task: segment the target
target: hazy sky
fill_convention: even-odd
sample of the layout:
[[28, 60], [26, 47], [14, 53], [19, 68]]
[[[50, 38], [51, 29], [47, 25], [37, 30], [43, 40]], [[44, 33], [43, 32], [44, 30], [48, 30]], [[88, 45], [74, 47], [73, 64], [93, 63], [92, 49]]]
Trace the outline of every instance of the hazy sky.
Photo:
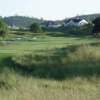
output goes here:
[[78, 14], [81, 15], [81, 14], [85, 14], [100, 13], [100, 0], [0, 0], [0, 15], [3, 16], [10, 16], [15, 15], [15, 14], [28, 16], [41, 18], [42, 16], [45, 19], [51, 19], [53, 20], [58, 19], [62, 19], [68, 17], [74, 16]]

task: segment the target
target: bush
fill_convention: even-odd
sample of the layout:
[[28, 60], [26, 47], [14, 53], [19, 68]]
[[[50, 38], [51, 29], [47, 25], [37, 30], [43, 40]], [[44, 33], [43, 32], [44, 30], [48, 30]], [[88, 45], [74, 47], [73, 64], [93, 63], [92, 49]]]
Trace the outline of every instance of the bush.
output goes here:
[[3, 20], [0, 20], [0, 36], [3, 37], [6, 35], [7, 31], [7, 27], [5, 23], [4, 24]]
[[42, 31], [42, 29], [40, 25], [36, 23], [33, 23], [30, 27], [30, 31], [36, 33], [41, 33]]
[[94, 26], [93, 31], [94, 34], [95, 32], [95, 35], [99, 35], [100, 31], [100, 17], [96, 18], [93, 22]]
[[90, 35], [92, 31], [92, 27], [93, 29], [92, 24], [87, 24], [89, 25], [86, 25], [78, 27], [65, 27], [67, 28], [66, 31], [67, 33], [75, 35]]
[[[60, 31], [64, 37], [64, 35], [66, 36], [67, 35], [90, 35], [92, 32], [93, 26], [90, 22], [88, 25], [80, 26], [81, 27], [76, 27], [72, 26], [71, 28], [71, 26], [65, 27], [64, 26], [57, 28], [46, 28], [48, 29], [44, 28], [44, 31], [51, 32], [56, 32], [59, 33]], [[64, 32], [65, 34], [63, 35], [63, 34]], [[59, 34], [58, 35], [59, 37]], [[56, 36], [57, 36], [57, 35], [56, 34]], [[63, 33], [62, 33], [62, 32], [63, 32]]]

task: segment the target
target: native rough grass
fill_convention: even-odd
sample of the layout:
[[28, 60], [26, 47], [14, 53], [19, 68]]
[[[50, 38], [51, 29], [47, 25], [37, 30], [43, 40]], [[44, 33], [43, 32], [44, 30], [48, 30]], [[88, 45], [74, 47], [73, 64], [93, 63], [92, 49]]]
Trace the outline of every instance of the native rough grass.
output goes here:
[[[39, 36], [38, 35], [37, 40], [27, 41], [15, 41], [11, 42], [13, 43], [0, 45], [0, 100], [99, 100], [100, 98], [100, 46], [99, 42], [100, 43], [99, 39], [91, 37], [61, 37], [43, 36]], [[22, 61], [25, 60], [24, 62]]]

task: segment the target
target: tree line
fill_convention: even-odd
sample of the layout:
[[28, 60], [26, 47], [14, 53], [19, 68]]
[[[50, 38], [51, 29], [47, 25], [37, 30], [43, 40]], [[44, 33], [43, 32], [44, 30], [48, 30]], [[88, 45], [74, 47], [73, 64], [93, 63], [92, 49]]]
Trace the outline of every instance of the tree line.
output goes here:
[[[91, 33], [95, 34], [96, 35], [100, 35], [100, 17], [96, 18], [96, 19], [92, 21], [93, 27], [93, 29]], [[8, 29], [7, 25], [1, 17], [0, 20], [0, 36], [3, 37], [8, 33]], [[43, 32], [43, 30], [40, 24], [38, 23], [32, 23], [30, 26], [30, 31], [34, 33], [39, 33]]]

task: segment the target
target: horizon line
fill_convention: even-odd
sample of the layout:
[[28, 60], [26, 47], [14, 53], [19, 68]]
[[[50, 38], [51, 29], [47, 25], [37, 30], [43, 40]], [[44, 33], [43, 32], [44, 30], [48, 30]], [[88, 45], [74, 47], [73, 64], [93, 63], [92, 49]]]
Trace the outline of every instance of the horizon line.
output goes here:
[[67, 19], [68, 18], [72, 18], [78, 16], [84, 16], [89, 15], [100, 14], [100, 13], [89, 13], [87, 14], [77, 14], [72, 16], [64, 17], [66, 18], [56, 19], [48, 19], [43, 17], [39, 17], [28, 15], [15, 14], [11, 15], [3, 16], [2, 15], [0, 16], [4, 18], [8, 17], [12, 17], [17, 16], [22, 17], [26, 17], [39, 19], [42, 20], [40, 19], [47, 20], [54, 20], [54, 21]]

